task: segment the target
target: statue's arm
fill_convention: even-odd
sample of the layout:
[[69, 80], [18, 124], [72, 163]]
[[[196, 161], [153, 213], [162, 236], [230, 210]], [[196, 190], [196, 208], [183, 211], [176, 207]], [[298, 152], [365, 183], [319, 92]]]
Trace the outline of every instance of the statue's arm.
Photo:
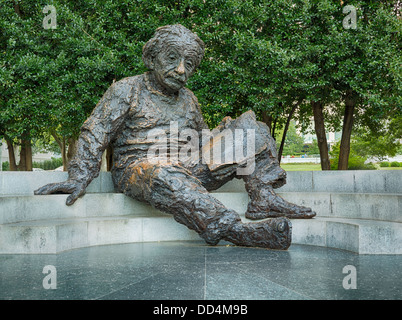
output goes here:
[[117, 135], [125, 119], [130, 107], [130, 88], [121, 83], [117, 82], [108, 89], [93, 111], [90, 117], [86, 120], [81, 128], [81, 132], [77, 144], [77, 151], [75, 156], [71, 161], [68, 168], [69, 178], [78, 181], [82, 182], [87, 185], [95, 178], [99, 175], [103, 153], [109, 144]]
[[35, 194], [68, 193], [72, 194], [67, 199], [66, 204], [69, 205], [73, 204], [77, 198], [84, 194], [86, 188], [92, 180], [99, 175], [103, 152], [118, 133], [126, 117], [130, 108], [130, 94], [131, 88], [124, 81], [120, 81], [113, 84], [106, 92], [93, 111], [91, 115], [85, 122], [81, 128], [81, 133], [78, 139], [76, 156], [71, 160], [68, 169], [68, 173], [69, 177], [67, 181], [60, 183], [55, 183], [46, 185], [35, 191]]

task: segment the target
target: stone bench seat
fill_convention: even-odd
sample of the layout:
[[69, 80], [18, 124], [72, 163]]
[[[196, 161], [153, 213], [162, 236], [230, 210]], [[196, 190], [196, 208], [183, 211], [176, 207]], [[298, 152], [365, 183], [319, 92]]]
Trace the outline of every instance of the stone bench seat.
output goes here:
[[[195, 232], [176, 222], [173, 217], [115, 191], [111, 182], [110, 173], [103, 173], [87, 188], [87, 193], [72, 206], [65, 206], [66, 195], [33, 196], [33, 190], [47, 183], [66, 180], [66, 173], [0, 173], [0, 254], [31, 253], [56, 253], [72, 249], [89, 246], [138, 242], [192, 240], [201, 240]], [[318, 213], [314, 219], [302, 220], [292, 220], [292, 243], [321, 246], [342, 249], [361, 254], [402, 254], [402, 197], [401, 186], [402, 170], [391, 173], [373, 172], [351, 172], [288, 172], [288, 184], [277, 191], [285, 200], [311, 207]], [[243, 220], [247, 221], [244, 216], [248, 202], [248, 197], [241, 180], [234, 180], [212, 194], [224, 204], [241, 214]]]
[[[67, 195], [58, 194], [54, 195], [36, 196], [32, 195], [0, 196], [0, 224], [37, 220], [94, 217], [133, 215], [144, 215], [151, 216], [161, 214], [159, 211], [143, 203], [130, 198], [120, 193], [88, 193], [71, 206], [65, 206]], [[396, 222], [402, 222], [402, 194], [338, 193], [329, 192], [325, 193], [293, 192], [278, 192], [282, 197], [291, 202], [309, 207], [316, 211], [319, 217], [333, 217], [353, 219], [363, 219]], [[249, 199], [247, 193], [243, 192], [211, 192], [215, 197], [228, 207], [243, 215], [246, 210]]]

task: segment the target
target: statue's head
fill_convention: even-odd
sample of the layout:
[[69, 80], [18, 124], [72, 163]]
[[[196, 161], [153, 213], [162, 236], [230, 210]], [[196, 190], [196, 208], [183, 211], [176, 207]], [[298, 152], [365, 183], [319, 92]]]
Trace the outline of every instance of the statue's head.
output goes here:
[[159, 84], [170, 92], [175, 92], [184, 87], [187, 81], [195, 71], [204, 56], [204, 50], [205, 46], [202, 40], [195, 34], [180, 24], [163, 26], [157, 29], [153, 37], [143, 46], [143, 60], [147, 68], [152, 71]]

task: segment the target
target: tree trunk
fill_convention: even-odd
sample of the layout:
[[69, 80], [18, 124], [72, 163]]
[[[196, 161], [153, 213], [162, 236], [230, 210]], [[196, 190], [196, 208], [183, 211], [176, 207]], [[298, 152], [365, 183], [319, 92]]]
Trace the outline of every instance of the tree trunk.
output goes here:
[[32, 147], [31, 140], [26, 140], [24, 141], [26, 152], [25, 154], [26, 158], [26, 171], [33, 171], [33, 162], [32, 155], [33, 157], [32, 151]]
[[271, 115], [270, 115], [265, 111], [263, 111], [262, 114], [262, 120], [269, 128], [270, 132], [272, 132], [272, 121], [273, 119]]
[[286, 122], [284, 130], [283, 135], [278, 153], [278, 160], [280, 164], [282, 156], [282, 155], [286, 138], [286, 135], [292, 118], [294, 113], [299, 106], [302, 102], [304, 100], [300, 99], [295, 105], [294, 104], [287, 118], [287, 122]]
[[20, 156], [19, 164], [17, 165], [18, 171], [26, 171], [26, 149], [24, 144], [22, 142], [21, 144], [20, 151], [19, 158]]
[[67, 168], [70, 161], [75, 157], [77, 150], [77, 141], [79, 140], [72, 138], [68, 138], [67, 143], [68, 143], [67, 160]]
[[19, 4], [14, 1], [16, 0], [13, 0], [13, 4], [15, 13], [17, 13], [17, 14], [21, 19], [22, 17], [22, 15], [21, 10]]
[[[65, 137], [60, 138], [55, 132], [51, 133], [59, 147], [61, 151], [62, 158], [63, 164], [63, 171], [67, 171], [68, 169], [69, 162], [72, 160], [76, 153], [76, 146], [77, 140], [73, 138], [69, 138], [68, 137], [67, 142]], [[68, 149], [67, 147], [68, 144]]]
[[321, 165], [322, 170], [330, 170], [330, 162], [329, 157], [328, 146], [325, 129], [323, 113], [323, 107], [321, 101], [312, 101], [312, 106], [314, 118], [315, 130], [317, 138], [317, 141], [320, 153]]
[[272, 128], [271, 133], [272, 138], [276, 141], [275, 134], [276, 134], [277, 118], [277, 116], [274, 120]]
[[345, 109], [343, 123], [342, 136], [340, 145], [340, 149], [338, 166], [338, 170], [348, 170], [348, 163], [350, 151], [350, 142], [353, 126], [354, 116], [354, 111], [356, 103], [355, 97], [352, 91], [348, 91], [345, 98]]
[[15, 155], [13, 142], [10, 139], [6, 138], [5, 138], [7, 145], [9, 160], [9, 170], [12, 171], [17, 171], [18, 169], [17, 167]]
[[286, 138], [286, 136], [290, 123], [292, 116], [297, 107], [298, 106], [294, 106], [291, 111], [287, 119], [287, 121], [285, 125], [282, 138], [278, 152], [278, 160], [280, 164], [282, 156], [282, 155]]
[[32, 171], [32, 152], [31, 141], [25, 138], [21, 140], [20, 161], [17, 167], [19, 171]]
[[63, 166], [63, 171], [67, 171], [68, 166], [67, 151], [66, 140], [64, 136], [61, 141], [62, 158]]
[[51, 134], [55, 140], [58, 145], [60, 149], [62, 158], [63, 166], [63, 171], [67, 171], [68, 159], [67, 160], [66, 145], [66, 141], [65, 137], [60, 138], [57, 134], [56, 132], [52, 131]]

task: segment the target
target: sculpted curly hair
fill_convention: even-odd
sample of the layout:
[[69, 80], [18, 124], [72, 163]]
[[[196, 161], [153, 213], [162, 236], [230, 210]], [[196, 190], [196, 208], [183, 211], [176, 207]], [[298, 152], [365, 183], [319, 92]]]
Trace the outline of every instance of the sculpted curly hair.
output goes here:
[[194, 33], [180, 24], [173, 25], [169, 25], [158, 28], [155, 33], [153, 37], [144, 45], [143, 50], [142, 58], [145, 65], [149, 70], [153, 70], [153, 61], [157, 54], [162, 51], [163, 48], [167, 39], [173, 36], [178, 37], [182, 41], [186, 42], [190, 45], [195, 43], [199, 45], [198, 46], [196, 61], [196, 67], [198, 67], [204, 55], [205, 45], [203, 41]]

